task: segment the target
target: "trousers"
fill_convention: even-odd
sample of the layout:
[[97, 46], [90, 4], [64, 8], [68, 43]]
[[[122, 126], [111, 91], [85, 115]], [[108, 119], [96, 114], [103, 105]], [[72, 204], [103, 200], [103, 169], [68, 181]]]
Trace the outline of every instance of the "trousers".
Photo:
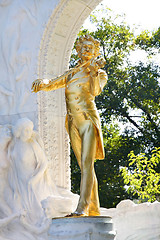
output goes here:
[[96, 151], [96, 147], [97, 131], [94, 125], [90, 119], [86, 119], [85, 115], [81, 113], [74, 116], [68, 118], [68, 127], [71, 144], [79, 165], [81, 170], [81, 179], [80, 192], [80, 196], [76, 212], [80, 214], [84, 214], [89, 216], [93, 216], [100, 215], [100, 210], [98, 192], [98, 184], [94, 168], [95, 155]]

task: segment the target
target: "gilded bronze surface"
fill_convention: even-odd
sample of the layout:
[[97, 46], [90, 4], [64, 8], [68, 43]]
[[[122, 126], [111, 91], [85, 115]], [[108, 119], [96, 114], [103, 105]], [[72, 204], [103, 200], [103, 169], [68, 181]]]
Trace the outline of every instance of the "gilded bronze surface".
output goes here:
[[99, 69], [104, 66], [104, 58], [96, 59], [99, 54], [99, 42], [90, 36], [84, 36], [79, 38], [76, 47], [80, 60], [78, 66], [64, 73], [63, 75], [56, 78], [47, 80], [39, 79], [33, 82], [32, 87], [33, 92], [37, 92], [41, 90], [46, 91], [50, 91], [65, 87], [65, 94], [67, 111], [66, 122], [66, 126], [74, 152], [81, 170], [81, 176], [80, 199], [76, 211], [69, 216], [96, 216], [100, 215], [100, 211], [97, 180], [94, 169], [94, 159], [104, 159], [104, 151], [102, 134], [100, 120], [94, 100], [96, 96], [100, 94], [107, 81], [107, 76], [104, 70]]

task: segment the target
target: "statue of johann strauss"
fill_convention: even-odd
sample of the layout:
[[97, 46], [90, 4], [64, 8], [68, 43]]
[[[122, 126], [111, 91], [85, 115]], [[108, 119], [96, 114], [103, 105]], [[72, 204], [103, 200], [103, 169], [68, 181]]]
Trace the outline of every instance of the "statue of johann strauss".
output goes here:
[[77, 52], [80, 58], [79, 64], [74, 68], [64, 73], [63, 75], [56, 78], [47, 80], [40, 79], [33, 81], [32, 88], [33, 92], [37, 92], [41, 90], [46, 91], [50, 91], [65, 87], [65, 94], [67, 110], [66, 122], [66, 126], [74, 152], [81, 170], [81, 176], [80, 199], [76, 211], [68, 216], [96, 216], [100, 215], [100, 211], [97, 180], [94, 169], [94, 159], [104, 159], [104, 151], [103, 142], [100, 119], [94, 101], [95, 97], [101, 93], [107, 81], [107, 74], [99, 68], [104, 66], [104, 58], [96, 59], [99, 54], [100, 43], [91, 36], [87, 35], [79, 38], [76, 47]]

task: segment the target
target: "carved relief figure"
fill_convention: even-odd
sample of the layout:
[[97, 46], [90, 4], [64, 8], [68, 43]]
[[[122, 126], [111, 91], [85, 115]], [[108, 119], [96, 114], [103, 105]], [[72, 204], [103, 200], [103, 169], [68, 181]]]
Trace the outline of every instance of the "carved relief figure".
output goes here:
[[[28, 229], [30, 228], [34, 230], [37, 224], [41, 226], [41, 230], [45, 229], [46, 222], [45, 224], [46, 217], [50, 218], [55, 217], [60, 217], [64, 216], [70, 212], [74, 207], [74, 202], [78, 203], [77, 202], [77, 195], [70, 193], [70, 195], [66, 189], [61, 189], [56, 187], [54, 180], [50, 176], [48, 166], [48, 162], [45, 154], [44, 149], [43, 143], [41, 138], [37, 132], [33, 130], [33, 122], [26, 118], [20, 118], [17, 122], [13, 128], [13, 138], [9, 146], [10, 169], [9, 172], [9, 183], [12, 191], [11, 204], [11, 208], [14, 212], [19, 211], [22, 209], [25, 209], [26, 213], [21, 219], [23, 224]], [[45, 212], [51, 203], [54, 205], [50, 214], [50, 217], [46, 216]], [[45, 200], [45, 207], [41, 202]], [[59, 203], [62, 208], [59, 208]], [[40, 230], [39, 228], [35, 232]]]
[[10, 240], [10, 238], [8, 239], [8, 236], [7, 238], [4, 236], [2, 236], [6, 234], [4, 234], [5, 232], [5, 227], [8, 227], [6, 226], [14, 221], [12, 220], [14, 220], [20, 216], [20, 214], [18, 213], [14, 213], [16, 214], [13, 214], [9, 216], [2, 219], [0, 219], [0, 240], [5, 240]]
[[15, 126], [5, 125], [0, 127], [0, 240], [15, 240], [19, 239], [28, 240], [37, 240], [48, 239], [47, 232], [51, 223], [51, 218], [64, 216], [74, 209], [78, 199], [77, 200], [78, 195], [73, 194], [65, 189], [57, 188], [48, 171], [48, 162], [45, 154], [42, 140], [38, 133], [33, 130], [33, 122], [26, 118], [23, 118], [18, 120]]
[[29, 96], [30, 96], [28, 78], [31, 60], [31, 52], [26, 35], [31, 33], [26, 31], [33, 31], [34, 27], [37, 23], [37, 0], [32, 1], [10, 0], [0, 0], [0, 8], [1, 22], [3, 25], [3, 30], [0, 36], [0, 47], [1, 53], [0, 57], [1, 67], [0, 65], [1, 73], [0, 96], [0, 113], [6, 115], [10, 114], [14, 114], [18, 112], [24, 111], [24, 106], [27, 107], [26, 103], [30, 101]]
[[[11, 188], [13, 192], [13, 204], [12, 208], [16, 211], [19, 209], [25, 209], [27, 213], [29, 222], [35, 223], [39, 220], [42, 220], [43, 216], [44, 216], [40, 201], [45, 198], [46, 191], [45, 186], [45, 172], [47, 167], [47, 163], [45, 155], [42, 146], [41, 140], [38, 135], [33, 129], [33, 122], [26, 118], [23, 118], [18, 120], [16, 124], [13, 128], [13, 133], [14, 137], [9, 147], [9, 151], [10, 161], [11, 166], [9, 174], [9, 180]], [[43, 181], [43, 187], [41, 186]], [[46, 195], [49, 195], [48, 191]]]
[[9, 161], [7, 155], [7, 151], [8, 145], [11, 140], [11, 132], [9, 126], [5, 125], [6, 126], [0, 126], [0, 217], [5, 217], [10, 215], [11, 214], [11, 210], [9, 206], [6, 201], [9, 197], [8, 196], [10, 190], [9, 188], [8, 179], [8, 175]]
[[66, 122], [66, 126], [72, 146], [81, 170], [81, 182], [80, 197], [76, 211], [70, 215], [73, 216], [93, 216], [100, 215], [97, 181], [94, 169], [94, 159], [104, 159], [104, 152], [102, 134], [99, 116], [94, 102], [95, 96], [100, 94], [107, 81], [107, 76], [105, 72], [99, 68], [103, 65], [103, 62], [95, 59], [99, 54], [99, 42], [90, 36], [84, 36], [79, 38], [76, 49], [80, 58], [80, 61], [77, 67], [68, 71], [61, 76], [54, 79], [39, 79], [33, 82], [32, 87], [33, 91], [37, 92], [41, 90], [50, 91], [65, 87], [65, 94], [67, 111]]

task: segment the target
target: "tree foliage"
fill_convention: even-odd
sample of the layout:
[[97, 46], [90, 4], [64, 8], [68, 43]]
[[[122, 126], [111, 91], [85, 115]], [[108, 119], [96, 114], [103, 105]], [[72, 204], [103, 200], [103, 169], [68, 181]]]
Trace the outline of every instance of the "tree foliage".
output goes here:
[[152, 154], [150, 158], [148, 158], [144, 153], [138, 154], [140, 155], [135, 155], [133, 151], [129, 154], [129, 164], [130, 170], [126, 167], [125, 167], [121, 169], [122, 175], [124, 179], [124, 183], [128, 185], [128, 192], [138, 195], [141, 200], [146, 199], [151, 202], [155, 201], [156, 200], [160, 200], [160, 173], [157, 173], [155, 169], [160, 162], [160, 148], [154, 148], [156, 149], [152, 150]]
[[[95, 38], [99, 40], [102, 48], [102, 54], [106, 61], [105, 69], [108, 75], [109, 80], [103, 92], [96, 100], [98, 108], [101, 109], [102, 114], [102, 118], [106, 123], [114, 116], [124, 123], [130, 123], [130, 125], [140, 137], [138, 138], [144, 143], [144, 147], [151, 150], [154, 146], [158, 147], [160, 142], [160, 111], [159, 107], [160, 103], [160, 90], [159, 79], [160, 77], [159, 66], [155, 65], [151, 60], [146, 63], [138, 62], [135, 66], [130, 62], [129, 53], [139, 48], [155, 51], [158, 47], [156, 39], [159, 43], [159, 39], [155, 37], [159, 34], [159, 30], [151, 34], [152, 43], [149, 44], [148, 36], [143, 33], [136, 37], [124, 21], [118, 24], [113, 22], [112, 18], [104, 19], [103, 17], [100, 22], [94, 17], [94, 21], [97, 27], [95, 31], [89, 33]], [[134, 109], [139, 117], [132, 115]], [[138, 40], [142, 38], [147, 40], [142, 43]]]
[[160, 52], [160, 26], [156, 31], [150, 32], [146, 30], [142, 32], [138, 37], [137, 35], [136, 42], [137, 47], [141, 49], [146, 51], [149, 55], [153, 55], [157, 53], [158, 52]]
[[[108, 82], [103, 91], [96, 99], [96, 104], [100, 114], [101, 118], [104, 140], [105, 152], [106, 156], [103, 162], [98, 160], [94, 163], [99, 184], [99, 191], [101, 206], [108, 207], [113, 207], [121, 200], [127, 198], [133, 199], [133, 195], [131, 191], [127, 193], [123, 177], [120, 172], [121, 167], [128, 167], [128, 155], [132, 150], [136, 155], [144, 152], [150, 160], [153, 148], [160, 146], [160, 75], [159, 66], [152, 60], [152, 56], [158, 54], [160, 41], [159, 40], [160, 28], [156, 31], [152, 32], [144, 31], [140, 35], [136, 36], [129, 26], [125, 23], [125, 19], [121, 16], [113, 17], [111, 12], [107, 9], [107, 15], [100, 14], [95, 13], [90, 16], [90, 19], [95, 28], [92, 32], [87, 29], [82, 29], [78, 35], [83, 35], [88, 33], [100, 41], [101, 51], [101, 55], [105, 58], [106, 62], [104, 69], [108, 75]], [[80, 181], [80, 171], [75, 159], [73, 151], [71, 155], [72, 163], [72, 190], [78, 193]], [[133, 63], [130, 58], [130, 54], [138, 49], [145, 51], [147, 58], [146, 62], [140, 62], [137, 58], [137, 63]], [[71, 58], [71, 66], [73, 67], [79, 60], [74, 48]], [[160, 165], [158, 162], [155, 171], [160, 173]], [[118, 127], [115, 122], [118, 122]]]
[[[108, 126], [103, 126], [103, 132], [105, 152], [105, 160], [96, 160], [95, 165], [95, 169], [98, 181], [99, 187], [99, 192], [100, 202], [102, 207], [114, 207], [122, 200], [128, 198], [132, 199], [132, 196], [127, 193], [126, 190], [123, 178], [120, 172], [121, 167], [128, 165], [126, 160], [131, 148], [137, 153], [139, 152], [139, 144], [134, 137], [123, 134], [124, 135], [120, 134], [120, 130], [118, 125], [109, 124]], [[72, 180], [72, 191], [79, 194], [80, 182], [80, 169], [75, 158], [73, 151], [71, 151], [71, 158]]]

